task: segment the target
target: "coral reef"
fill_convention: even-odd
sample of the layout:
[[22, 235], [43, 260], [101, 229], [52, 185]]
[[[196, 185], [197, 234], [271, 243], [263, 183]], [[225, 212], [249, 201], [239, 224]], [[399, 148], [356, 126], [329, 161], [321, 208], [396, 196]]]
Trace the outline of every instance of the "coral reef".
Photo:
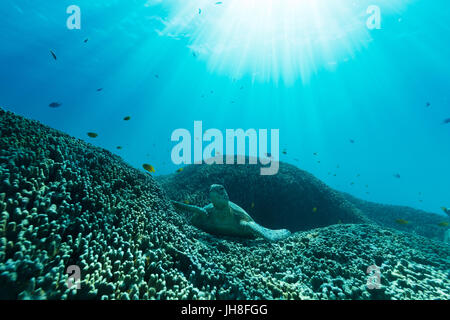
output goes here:
[[[278, 243], [268, 243], [262, 240], [248, 240], [213, 237], [190, 225], [185, 218], [174, 211], [165, 193], [153, 178], [125, 164], [120, 158], [106, 151], [39, 124], [0, 109], [0, 299], [450, 299], [449, 261], [450, 247], [442, 242], [369, 224], [340, 224], [297, 233]], [[367, 288], [367, 267], [375, 264], [381, 268], [381, 288], [371, 290]], [[66, 270], [69, 265], [78, 265], [81, 270], [81, 289], [68, 288]]]
[[[450, 228], [438, 225], [444, 221], [450, 221], [448, 217], [441, 215], [411, 208], [410, 207], [390, 205], [380, 204], [362, 200], [345, 193], [341, 194], [350, 202], [362, 211], [363, 211], [365, 215], [373, 221], [383, 226], [397, 229], [402, 231], [409, 232], [427, 237], [433, 239], [444, 241], [446, 232]], [[399, 224], [395, 222], [399, 219], [407, 220], [409, 224]]]

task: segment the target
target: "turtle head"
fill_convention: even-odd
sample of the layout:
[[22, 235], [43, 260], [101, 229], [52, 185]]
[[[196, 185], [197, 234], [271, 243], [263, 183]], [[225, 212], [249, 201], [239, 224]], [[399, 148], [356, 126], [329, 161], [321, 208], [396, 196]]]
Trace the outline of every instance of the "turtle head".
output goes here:
[[220, 209], [224, 208], [228, 206], [229, 198], [227, 193], [225, 189], [222, 185], [214, 184], [210, 186], [210, 199], [215, 208]]

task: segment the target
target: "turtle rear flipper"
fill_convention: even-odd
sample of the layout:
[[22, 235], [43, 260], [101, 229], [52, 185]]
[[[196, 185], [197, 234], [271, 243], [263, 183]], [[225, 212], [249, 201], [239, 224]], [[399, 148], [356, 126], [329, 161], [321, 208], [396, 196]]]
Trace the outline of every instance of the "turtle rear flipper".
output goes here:
[[173, 200], [171, 201], [175, 208], [176, 208], [194, 213], [196, 213], [202, 215], [208, 215], [207, 211], [204, 209], [196, 206], [190, 205], [185, 204], [177, 201], [173, 201]]
[[245, 221], [241, 222], [242, 227], [243, 226], [250, 229], [256, 236], [260, 236], [269, 241], [278, 241], [286, 238], [290, 236], [291, 232], [290, 231], [285, 229], [273, 230], [263, 227], [255, 222], [253, 221]]

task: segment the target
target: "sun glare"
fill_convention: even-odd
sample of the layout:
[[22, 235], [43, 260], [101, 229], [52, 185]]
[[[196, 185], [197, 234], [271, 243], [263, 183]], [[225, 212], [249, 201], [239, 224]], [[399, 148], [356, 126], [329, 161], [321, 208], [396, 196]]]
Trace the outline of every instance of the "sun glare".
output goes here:
[[202, 0], [203, 1], [179, 1], [174, 3], [170, 15], [164, 22], [164, 28], [158, 32], [162, 35], [176, 37], [186, 37], [190, 48], [200, 59], [204, 59], [212, 71], [227, 74], [236, 79], [249, 74], [256, 80], [282, 82], [286, 85], [297, 81], [308, 82], [311, 76], [322, 69], [334, 69], [338, 63], [352, 59], [356, 52], [367, 46], [371, 39], [370, 33], [366, 26], [366, 12], [365, 1], [323, 0], [232, 0], [215, 2]]

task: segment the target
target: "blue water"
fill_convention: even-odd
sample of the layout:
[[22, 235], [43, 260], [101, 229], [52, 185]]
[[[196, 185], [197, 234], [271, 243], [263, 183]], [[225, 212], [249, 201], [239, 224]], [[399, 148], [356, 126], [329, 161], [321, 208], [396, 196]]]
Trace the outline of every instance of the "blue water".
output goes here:
[[[300, 0], [272, 1], [268, 0], [196, 1], [158, 1], [136, 0], [60, 1], [2, 0], [0, 6], [0, 106], [43, 123], [118, 154], [134, 167], [141, 168], [143, 163], [152, 163], [158, 175], [174, 172], [178, 167], [171, 162], [170, 152], [175, 143], [170, 141], [171, 132], [180, 127], [193, 131], [193, 121], [201, 120], [205, 129], [280, 129], [280, 149], [287, 149], [280, 159], [312, 173], [332, 187], [371, 201], [409, 206], [439, 213], [441, 206], [450, 206], [450, 124], [442, 124], [450, 115], [450, 24], [448, 20], [450, 2], [443, 0], [369, 0], [354, 1], [322, 0], [312, 1]], [[68, 30], [66, 8], [74, 3], [81, 8], [81, 30]], [[368, 5], [378, 5], [381, 11], [381, 29], [367, 29]], [[94, 139], [87, 137], [86, 132], [95, 132], [100, 135]], [[60, 108], [49, 108], [51, 102], [63, 103]], [[57, 55], [57, 61], [52, 58], [50, 49]], [[124, 116], [132, 116], [130, 121], [123, 121]]]

